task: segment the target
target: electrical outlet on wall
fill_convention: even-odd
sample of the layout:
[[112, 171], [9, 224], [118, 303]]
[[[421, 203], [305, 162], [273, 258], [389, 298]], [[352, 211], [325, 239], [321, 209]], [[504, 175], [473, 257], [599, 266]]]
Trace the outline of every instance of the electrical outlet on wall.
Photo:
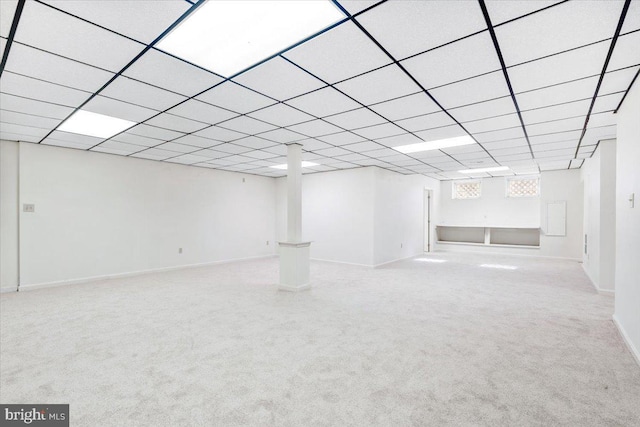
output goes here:
[[181, 254], [183, 253], [183, 248], [179, 247], [181, 248], [178, 248], [178, 253]]
[[33, 204], [25, 204], [27, 203], [23, 204], [23, 212], [34, 213], [35, 211], [35, 205]]

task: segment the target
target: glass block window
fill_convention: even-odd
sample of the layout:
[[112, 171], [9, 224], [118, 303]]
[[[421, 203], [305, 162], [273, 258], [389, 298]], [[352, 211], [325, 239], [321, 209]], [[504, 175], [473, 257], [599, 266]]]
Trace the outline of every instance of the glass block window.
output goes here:
[[481, 182], [477, 180], [475, 181], [454, 181], [452, 187], [452, 199], [470, 199], [479, 198], [481, 194]]
[[535, 197], [539, 195], [539, 177], [517, 177], [507, 179], [507, 197]]

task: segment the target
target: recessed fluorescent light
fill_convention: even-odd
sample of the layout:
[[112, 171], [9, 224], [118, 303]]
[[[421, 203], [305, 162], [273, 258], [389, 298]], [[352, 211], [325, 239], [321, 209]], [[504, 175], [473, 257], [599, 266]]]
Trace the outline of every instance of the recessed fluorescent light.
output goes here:
[[158, 48], [226, 77], [231, 76], [346, 18], [344, 14], [329, 0], [248, 0], [244, 1], [232, 0], [207, 1], [182, 23], [157, 44]]
[[481, 168], [462, 170], [457, 171], [460, 173], [467, 174], [478, 173], [487, 172], [491, 172], [504, 171], [509, 170], [509, 167], [505, 166], [501, 166], [497, 167], [493, 167]]
[[101, 138], [109, 138], [137, 124], [131, 121], [91, 112], [83, 110], [78, 110], [63, 123], [59, 126], [57, 130]]
[[458, 146], [474, 144], [476, 143], [474, 139], [469, 136], [458, 137], [445, 139], [418, 143], [400, 146], [392, 148], [403, 153], [411, 153], [425, 151]]
[[[318, 166], [318, 164], [316, 163], [306, 161], [302, 161], [301, 163], [301, 167], [307, 167]], [[288, 169], [288, 165], [286, 164], [280, 164], [282, 165], [278, 165], [270, 166], [271, 168], [278, 169], [286, 170]]]

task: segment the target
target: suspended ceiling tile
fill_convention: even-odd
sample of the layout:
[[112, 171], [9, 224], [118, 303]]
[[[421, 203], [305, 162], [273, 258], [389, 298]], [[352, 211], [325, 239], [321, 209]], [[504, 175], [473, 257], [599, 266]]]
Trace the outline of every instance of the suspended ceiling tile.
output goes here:
[[587, 113], [591, 103], [591, 99], [586, 99], [584, 100], [571, 102], [563, 104], [526, 111], [522, 111], [522, 116], [526, 125], [538, 123], [547, 122], [554, 120], [579, 116], [584, 117]]
[[501, 66], [491, 38], [487, 31], [411, 58], [401, 63], [424, 87], [428, 89], [493, 71], [500, 70]]
[[[134, 58], [145, 46], [73, 17], [36, 2], [26, 2], [15, 36], [15, 40], [74, 60], [92, 65], [114, 72], [118, 72]], [[96, 49], [96, 46], [108, 46], [108, 49]]]
[[111, 138], [115, 141], [142, 146], [148, 147], [152, 147], [160, 144], [165, 141], [146, 137], [126, 132], [115, 135]]
[[210, 159], [205, 157], [194, 154], [185, 154], [164, 160], [167, 162], [175, 163], [184, 164], [190, 165], [191, 164], [203, 162]]
[[221, 82], [223, 79], [216, 75], [180, 60], [155, 49], [152, 49], [147, 52], [122, 74], [186, 96], [193, 96]]
[[82, 107], [82, 110], [93, 112], [135, 122], [138, 123], [144, 121], [157, 114], [158, 114], [158, 111], [123, 102], [101, 96], [97, 96]]
[[621, 13], [623, 1], [603, 1], [593, 0], [591, 1], [567, 2], [518, 20], [498, 27], [495, 31], [507, 66], [516, 64], [612, 37]]
[[496, 26], [507, 21], [539, 10], [543, 8], [554, 4], [558, 4], [559, 0], [539, 0], [535, 1], [525, 0], [512, 0], [508, 1], [500, 0], [486, 0], [485, 2], [493, 25]]
[[443, 127], [422, 131], [415, 133], [418, 137], [425, 141], [431, 141], [468, 135], [460, 126], [456, 125], [451, 126]]
[[257, 161], [253, 160], [252, 164], [259, 166], [268, 166], [274, 163], [265, 159], [271, 159], [275, 157], [275, 155], [261, 150], [254, 150], [249, 152], [245, 153], [242, 155], [250, 157], [254, 159], [260, 159]]
[[562, 160], [564, 161], [542, 161], [538, 162], [540, 170], [542, 171], [561, 170], [567, 169], [571, 161], [567, 160]]
[[311, 137], [316, 137], [341, 132], [341, 129], [323, 120], [317, 119], [319, 120], [313, 120], [291, 126], [288, 126], [288, 129], [305, 135]]
[[95, 92], [105, 84], [115, 74], [67, 59], [14, 42], [11, 47], [11, 51], [6, 64], [6, 70], [58, 84], [91, 92]]
[[133, 154], [132, 157], [134, 157], [155, 160], [163, 160], [176, 155], [176, 153], [172, 151], [165, 150], [154, 148], [153, 149], [149, 149]]
[[535, 153], [543, 151], [549, 151], [554, 150], [571, 148], [575, 151], [578, 143], [578, 139], [572, 139], [574, 140], [560, 141], [551, 143], [541, 144], [532, 144], [532, 148]]
[[209, 148], [218, 145], [222, 142], [214, 140], [201, 137], [193, 135], [185, 135], [185, 136], [175, 139], [171, 142], [173, 142], [185, 145], [189, 145], [194, 147], [203, 148]]
[[330, 86], [288, 101], [285, 103], [317, 117], [323, 117], [359, 108], [359, 104]]
[[234, 144], [253, 149], [255, 150], [273, 146], [274, 142], [266, 139], [254, 136], [249, 136], [244, 138], [235, 140], [233, 142]]
[[639, 65], [635, 67], [627, 68], [625, 69], [606, 73], [603, 79], [599, 92], [599, 94], [604, 95], [615, 92], [626, 91], [629, 87], [634, 77], [640, 68]]
[[115, 154], [129, 155], [146, 149], [148, 147], [110, 140], [102, 142], [98, 146], [93, 148], [92, 151], [99, 151], [106, 152], [106, 150], [117, 151]]
[[334, 134], [321, 136], [317, 138], [322, 141], [331, 144], [339, 146], [364, 141], [365, 138], [350, 132], [342, 132]]
[[277, 127], [270, 124], [245, 116], [240, 116], [242, 117], [237, 117], [224, 122], [218, 125], [220, 127], [225, 128], [252, 135], [264, 132], [275, 129]]
[[640, 31], [619, 37], [614, 48], [607, 70], [614, 70], [628, 66], [640, 64]]
[[[7, 40], [3, 38], [0, 38], [0, 58], [4, 57], [5, 47], [6, 49]], [[1, 1], [0, 3], [1, 5]]]
[[7, 123], [2, 123], [1, 126], [3, 132], [18, 134], [23, 135], [30, 136], [41, 139], [45, 137], [49, 133], [50, 129], [43, 128], [17, 124]]
[[202, 130], [195, 133], [195, 135], [216, 140], [223, 142], [227, 142], [235, 140], [242, 138], [246, 136], [246, 134], [226, 129], [217, 126], [213, 126]]
[[286, 129], [276, 129], [259, 134], [260, 137], [268, 140], [280, 143], [287, 143], [301, 140], [307, 137], [294, 132], [290, 131]]
[[183, 133], [161, 128], [145, 124], [140, 124], [128, 130], [128, 133], [134, 134], [150, 138], [153, 138], [166, 141], [175, 139], [183, 135]]
[[[398, 154], [398, 151], [388, 148], [381, 148], [382, 146], [378, 144], [371, 143], [370, 141], [367, 141], [362, 144], [371, 144], [373, 145], [362, 147], [352, 149], [352, 151], [361, 152], [366, 152], [366, 155], [377, 159], [380, 158], [384, 158], [390, 156], [394, 156]], [[413, 139], [414, 142], [420, 142], [421, 140], [417, 139]]]
[[385, 101], [418, 92], [420, 89], [400, 68], [395, 65], [391, 65], [375, 71], [354, 78], [335, 85], [337, 89], [345, 93], [364, 105], [368, 105]]
[[578, 49], [565, 53], [509, 68], [508, 73], [515, 93], [526, 91], [590, 76], [600, 76], [609, 46], [606, 42]]
[[423, 92], [398, 98], [393, 100], [371, 105], [370, 108], [389, 120], [397, 120], [431, 113], [441, 111], [439, 107]]
[[557, 142], [573, 140], [578, 141], [583, 130], [574, 130], [572, 131], [563, 132], [557, 133], [553, 133], [542, 135], [535, 135], [530, 137], [529, 139], [532, 145], [539, 144]]
[[570, 148], [560, 149], [545, 151], [536, 151], [536, 147], [534, 147], [535, 158], [540, 161], [544, 161], [551, 158], [565, 158], [569, 159], [573, 157], [575, 153], [575, 148]]
[[392, 61], [358, 28], [352, 22], [346, 22], [322, 34], [283, 54], [295, 63], [328, 83], [333, 83], [388, 64]]
[[0, 126], [0, 140], [11, 141], [20, 141], [37, 143], [41, 140], [37, 136], [20, 134], [5, 132]]
[[90, 151], [95, 152], [125, 156], [136, 153], [137, 149], [130, 147], [136, 147], [129, 145], [128, 149], [122, 148], [112, 148], [106, 147], [102, 144], [98, 146], [90, 149]]
[[627, 32], [635, 30], [640, 29], [640, 6], [639, 2], [635, 1], [631, 1], [622, 29], [621, 34], [627, 33]]
[[8, 37], [13, 20], [18, 0], [4, 0], [0, 2], [0, 36], [6, 38]]
[[158, 88], [145, 83], [138, 82], [127, 77], [120, 76], [107, 86], [100, 94], [104, 96], [135, 104], [145, 107], [160, 111], [167, 109], [172, 106], [187, 99], [186, 97], [181, 95]]
[[217, 106], [243, 114], [263, 108], [277, 102], [269, 98], [249, 89], [243, 87], [233, 82], [225, 82], [205, 92], [197, 97], [198, 99]]
[[325, 120], [333, 124], [341, 127], [345, 129], [356, 129], [383, 123], [385, 122], [385, 120], [373, 112], [365, 108], [361, 108], [359, 109], [331, 116], [325, 118]]
[[[383, 146], [378, 143], [371, 141], [364, 141], [356, 143], [352, 144], [344, 145], [342, 147], [350, 151], [357, 153], [361, 153], [366, 152], [368, 156], [377, 157], [371, 154], [374, 150], [389, 150], [383, 148]], [[397, 152], [393, 152], [392, 154], [397, 154]]]
[[363, 10], [373, 6], [376, 4], [381, 3], [381, 0], [340, 0], [339, 3], [343, 7], [352, 15], [356, 14], [363, 11]]
[[521, 127], [512, 128], [494, 131], [473, 133], [473, 135], [476, 140], [481, 143], [496, 141], [506, 140], [510, 140], [524, 137], [524, 133]]
[[375, 139], [398, 135], [405, 133], [405, 130], [392, 123], [384, 123], [382, 124], [353, 130], [353, 132], [365, 138], [371, 139]]
[[526, 155], [530, 157], [530, 151], [526, 143], [521, 145], [498, 149], [494, 148], [489, 149], [486, 145], [485, 148], [495, 157], [506, 157], [518, 155]]
[[71, 107], [76, 107], [90, 97], [91, 93], [69, 88], [16, 74], [6, 70], [2, 75], [0, 82], [0, 91], [4, 93], [42, 101], [65, 105]]
[[281, 101], [309, 92], [324, 86], [324, 83], [292, 64], [280, 57], [276, 57], [234, 78], [234, 81], [253, 89], [261, 93]]
[[99, 138], [83, 135], [72, 133], [65, 132], [56, 130], [50, 134], [47, 140], [53, 140], [58, 141], [71, 142], [76, 144], [85, 148], [89, 148], [104, 141], [104, 138]]
[[583, 163], [583, 160], [572, 160], [570, 164], [570, 169], [577, 169], [581, 167]]
[[441, 111], [438, 112], [401, 120], [396, 120], [396, 124], [407, 130], [412, 132], [430, 129], [455, 124], [455, 121], [448, 115]]
[[552, 133], [565, 132], [582, 129], [585, 121], [585, 116], [580, 116], [572, 118], [528, 125], [526, 126], [529, 136], [544, 135]]
[[48, 145], [67, 148], [72, 148], [76, 149], [85, 150], [91, 148], [91, 145], [87, 145], [87, 144], [74, 141], [69, 141], [57, 140], [48, 138], [40, 143], [43, 145]]
[[617, 124], [617, 116], [611, 112], [603, 112], [599, 113], [591, 114], [587, 128], [589, 129], [591, 128], [604, 126], [615, 125]]
[[484, 102], [449, 109], [448, 112], [460, 122], [465, 122], [503, 115], [507, 114], [516, 113], [515, 107], [511, 96], [507, 95], [500, 98]]
[[486, 30], [486, 25], [478, 2], [457, 1], [453, 2], [419, 1], [393, 2], [386, 2], [357, 18], [360, 23], [393, 55], [397, 61], [478, 31]]
[[313, 120], [313, 117], [305, 113], [284, 104], [281, 103], [250, 113], [249, 116], [266, 122], [278, 126], [282, 127]]
[[194, 99], [191, 99], [173, 108], [169, 109], [167, 112], [184, 118], [188, 118], [209, 124], [216, 124], [234, 117], [238, 116], [238, 114]]
[[583, 142], [591, 142], [593, 145], [601, 140], [606, 139], [616, 138], [616, 126], [606, 126], [602, 127], [596, 127], [587, 129]]
[[624, 94], [625, 93], [620, 92], [612, 94], [600, 96], [597, 97], [593, 108], [592, 113], [596, 113], [615, 110], [620, 103]]
[[463, 123], [463, 125], [470, 133], [483, 132], [522, 126], [520, 120], [517, 114], [510, 114], [506, 115], [490, 118]]
[[38, 116], [36, 116], [29, 114], [17, 112], [0, 109], [0, 122], [5, 123], [28, 126], [50, 130], [56, 127], [60, 123], [60, 119], [55, 119]]
[[132, 38], [145, 43], [150, 43], [183, 14], [189, 9], [189, 4], [182, 0], [164, 0], [160, 2], [154, 2], [134, 0], [120, 0], [116, 2], [109, 0], [77, 0], [73, 1], [63, 0], [45, 0], [48, 4]]
[[200, 130], [208, 126], [208, 124], [188, 119], [167, 113], [163, 113], [147, 121], [148, 124], [159, 127], [179, 132], [190, 133]]
[[520, 138], [516, 138], [485, 142], [481, 143], [485, 149], [492, 153], [496, 150], [508, 149], [519, 148], [525, 148], [527, 152], [531, 152], [525, 138], [521, 137]]
[[153, 147], [158, 149], [171, 151], [175, 153], [191, 153], [200, 149], [197, 147], [172, 142], [169, 142]]
[[515, 94], [521, 111], [525, 111], [570, 102], [592, 98], [599, 78], [595, 76], [589, 78], [565, 83], [550, 87]]
[[430, 90], [431, 95], [446, 109], [485, 101], [509, 95], [509, 91], [503, 73], [500, 71], [477, 77], [460, 82]]

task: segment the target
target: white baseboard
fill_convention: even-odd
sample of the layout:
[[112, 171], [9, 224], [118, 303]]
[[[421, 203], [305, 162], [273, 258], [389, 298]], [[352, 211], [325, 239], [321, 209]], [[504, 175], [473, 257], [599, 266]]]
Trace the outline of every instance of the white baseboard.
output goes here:
[[348, 265], [364, 267], [374, 267], [374, 265], [370, 264], [365, 264], [348, 262], [333, 260], [317, 258], [310, 258], [310, 260], [315, 261], [325, 262], [341, 264]]
[[[275, 257], [277, 255], [260, 255], [260, 256], [214, 261], [202, 263], [175, 266], [129, 272], [97, 276], [88, 277], [76, 279], [65, 280], [24, 285], [20, 285], [19, 291], [28, 291], [46, 288], [69, 285], [76, 284], [81, 284], [96, 281], [130, 277], [138, 276], [148, 274], [195, 268], [221, 264]], [[16, 292], [16, 288], [6, 288], [11, 290], [7, 292]]]
[[[526, 253], [512, 252], [507, 250], [501, 251], [482, 250], [482, 248], [491, 249], [491, 246], [480, 244], [478, 246], [470, 245], [468, 247], [469, 249], [463, 245], [454, 245], [440, 244], [436, 243], [434, 247], [434, 252], [465, 253], [470, 253], [490, 255], [516, 256], [520, 257], [564, 260], [582, 262], [582, 258], [562, 257], [543, 255], [536, 253]], [[520, 249], [525, 250], [539, 250], [539, 248], [524, 248], [512, 247], [516, 250]], [[480, 248], [475, 250], [472, 248]], [[498, 246], [496, 249], [500, 249]]]
[[17, 288], [18, 287], [12, 286], [14, 287], [4, 287], [0, 288], [0, 293], [3, 293], [16, 292]]
[[633, 356], [635, 360], [640, 367], [640, 352], [635, 346], [630, 339], [622, 325], [620, 323], [615, 314], [612, 317], [613, 321], [617, 328], [617, 329], [626, 345]]
[[374, 265], [373, 267], [376, 268], [380, 267], [393, 263], [409, 259], [413, 258], [420, 255], [424, 254], [424, 252], [422, 252], [409, 256], [389, 261], [379, 264]]
[[582, 263], [582, 268], [586, 275], [589, 280], [595, 289], [599, 294], [613, 296], [615, 295], [615, 290], [611, 290], [605, 289], [600, 288], [593, 279], [586, 268], [584, 263]]

